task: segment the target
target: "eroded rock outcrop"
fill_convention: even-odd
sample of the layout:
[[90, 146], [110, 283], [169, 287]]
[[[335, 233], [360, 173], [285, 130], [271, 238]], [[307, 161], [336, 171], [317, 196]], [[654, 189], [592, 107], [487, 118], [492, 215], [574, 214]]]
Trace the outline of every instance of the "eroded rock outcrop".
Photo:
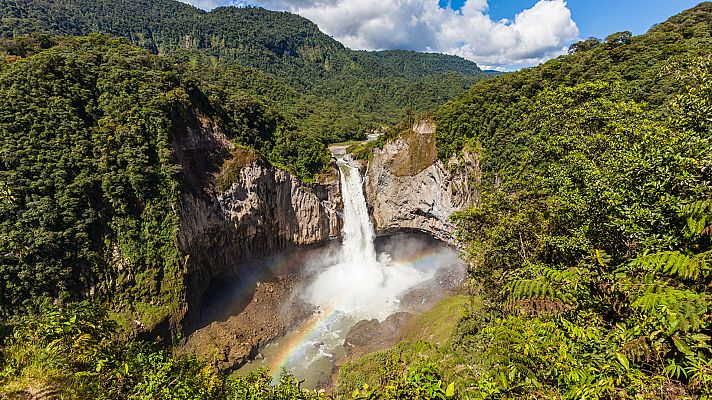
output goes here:
[[181, 200], [178, 242], [181, 251], [185, 256], [184, 284], [185, 288], [185, 306], [182, 331], [189, 333], [199, 319], [200, 299], [214, 278], [222, 276], [233, 276], [244, 272], [246, 261], [273, 253], [293, 245], [311, 245], [326, 242], [340, 235], [341, 221], [337, 213], [343, 208], [338, 173], [334, 165], [331, 175], [322, 179], [320, 183], [306, 184], [289, 173], [272, 166], [253, 152], [237, 148], [207, 119], [197, 114], [190, 119], [191, 123], [176, 135], [174, 142], [175, 154], [181, 166], [185, 186]]
[[435, 138], [435, 125], [430, 121], [425, 120], [415, 124], [412, 130], [398, 139], [388, 143], [381, 149], [376, 149], [368, 165], [366, 179], [366, 196], [376, 230], [381, 233], [409, 230], [427, 233], [442, 241], [451, 242], [453, 238], [454, 226], [449, 219], [453, 213], [479, 201], [477, 189], [481, 174], [478, 154], [466, 150], [450, 159], [447, 164], [437, 158]]
[[355, 359], [366, 354], [385, 349], [393, 346], [397, 344], [399, 340], [399, 332], [404, 325], [413, 318], [414, 314], [406, 312], [399, 312], [391, 315], [382, 322], [380, 322], [376, 319], [368, 320], [363, 320], [355, 324], [349, 331], [344, 341], [344, 347], [349, 353], [351, 359]]
[[295, 299], [285, 301], [299, 281], [293, 276], [281, 276], [269, 281], [258, 284], [254, 292], [252, 300], [242, 312], [229, 318], [225, 321], [217, 321], [196, 331], [178, 351], [194, 354], [207, 361], [217, 368], [228, 371], [238, 368], [256, 356], [259, 346], [285, 334], [290, 328], [312, 316], [315, 311], [314, 307]]

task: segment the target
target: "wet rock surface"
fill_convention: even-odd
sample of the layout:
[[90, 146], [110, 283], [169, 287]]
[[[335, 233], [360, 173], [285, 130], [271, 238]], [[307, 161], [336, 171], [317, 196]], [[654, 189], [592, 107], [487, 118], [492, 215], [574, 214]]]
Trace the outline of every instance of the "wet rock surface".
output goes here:
[[[182, 315], [177, 316], [184, 334], [190, 334], [200, 322], [200, 300], [216, 277], [237, 275], [255, 272], [242, 269], [246, 261], [268, 255], [293, 246], [302, 246], [326, 243], [340, 237], [342, 221], [339, 214], [343, 207], [338, 172], [335, 166], [316, 183], [304, 183], [289, 173], [274, 167], [257, 155], [237, 151], [236, 147], [211, 120], [195, 111], [186, 125], [176, 132], [173, 144], [175, 156], [181, 167], [181, 174], [185, 189], [180, 199], [178, 245], [184, 257]], [[219, 173], [230, 177], [219, 186], [216, 177]], [[226, 166], [233, 167], [225, 173]]]
[[314, 307], [289, 296], [300, 281], [295, 275], [276, 277], [270, 281], [258, 283], [250, 302], [241, 313], [230, 317], [225, 321], [218, 321], [194, 332], [180, 349], [182, 353], [194, 354], [211, 362], [213, 366], [222, 370], [235, 370], [258, 355], [259, 346], [285, 334], [290, 328], [306, 320], [315, 312]]
[[435, 276], [431, 279], [409, 290], [400, 296], [401, 308], [415, 313], [424, 311], [429, 309], [439, 301], [445, 297], [464, 290], [463, 285], [467, 276], [467, 272], [463, 265], [448, 265], [437, 270]]
[[415, 315], [408, 312], [399, 312], [389, 316], [386, 320], [380, 322], [376, 319], [360, 321], [351, 328], [344, 341], [344, 345], [349, 352], [350, 356], [356, 358], [371, 352], [380, 350], [397, 344], [398, 340], [398, 331]]
[[370, 353], [394, 346], [403, 339], [402, 330], [411, 319], [419, 313], [429, 310], [437, 303], [444, 298], [463, 291], [467, 272], [463, 264], [454, 264], [440, 267], [433, 278], [407, 291], [400, 296], [401, 309], [406, 311], [399, 312], [391, 315], [381, 323], [376, 319], [358, 321], [350, 330], [344, 342], [344, 346], [348, 351], [350, 359], [354, 359]]

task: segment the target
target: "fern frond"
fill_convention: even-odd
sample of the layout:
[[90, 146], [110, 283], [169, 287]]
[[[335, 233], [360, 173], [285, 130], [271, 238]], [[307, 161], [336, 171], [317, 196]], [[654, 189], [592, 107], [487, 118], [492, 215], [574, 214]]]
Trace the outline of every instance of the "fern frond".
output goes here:
[[542, 265], [541, 270], [542, 275], [548, 279], [553, 284], [560, 286], [566, 286], [577, 290], [584, 282], [587, 271], [581, 268], [570, 268], [562, 270]]
[[709, 224], [712, 219], [712, 200], [700, 200], [702, 201], [693, 202], [682, 206], [679, 211], [682, 216], [687, 217], [687, 231], [691, 236], [708, 235], [712, 235], [712, 225]]
[[680, 331], [686, 332], [699, 330], [706, 325], [705, 316], [710, 307], [710, 297], [704, 294], [688, 290], [683, 290], [665, 286], [651, 286], [648, 290], [632, 302], [631, 307], [646, 314], [653, 315], [663, 318], [666, 323], [665, 329], [669, 332]]
[[650, 345], [646, 336], [640, 336], [635, 339], [625, 343], [621, 349], [621, 353], [628, 359], [629, 359], [635, 363], [646, 362], [650, 361], [652, 357], [652, 350]]
[[682, 206], [679, 211], [681, 215], [689, 217], [697, 217], [706, 215], [708, 216], [712, 215], [712, 200], [708, 199], [689, 203]]
[[642, 256], [632, 261], [630, 265], [635, 268], [645, 271], [663, 273], [674, 277], [678, 277], [688, 280], [696, 280], [702, 277], [705, 278], [712, 275], [712, 267], [709, 253], [703, 253], [693, 256], [689, 256], [676, 251], [666, 251]]
[[538, 278], [536, 279], [522, 279], [512, 282], [504, 288], [508, 298], [505, 304], [505, 308], [509, 310], [517, 309], [536, 314], [548, 314], [560, 312], [564, 310], [571, 309], [575, 301], [574, 295], [561, 290], [544, 278]]
[[510, 284], [506, 290], [509, 292], [509, 298], [517, 300], [524, 299], [553, 297], [555, 292], [553, 286], [547, 281], [539, 279], [529, 280], [531, 279], [521, 279], [523, 280], [518, 280]]

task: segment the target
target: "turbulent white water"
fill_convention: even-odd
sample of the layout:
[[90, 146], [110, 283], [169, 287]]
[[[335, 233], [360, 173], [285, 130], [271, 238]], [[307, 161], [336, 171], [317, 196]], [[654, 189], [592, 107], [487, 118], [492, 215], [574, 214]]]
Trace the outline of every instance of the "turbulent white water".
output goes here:
[[363, 182], [359, 170], [341, 159], [338, 163], [341, 173], [341, 181], [344, 200], [344, 237], [338, 263], [323, 271], [310, 286], [307, 291], [308, 296], [307, 301], [326, 309], [339, 311], [360, 318], [373, 318], [384, 319], [389, 315], [398, 310], [399, 304], [397, 296], [404, 291], [431, 277], [432, 273], [427, 274], [416, 269], [392, 265], [387, 253], [377, 257], [374, 245], [374, 232], [369, 216], [363, 190]]
[[[317, 388], [328, 382], [333, 371], [336, 361], [345, 357], [347, 349], [343, 346], [345, 339], [351, 328], [360, 320], [377, 318], [382, 321], [395, 312], [402, 311], [399, 296], [427, 281], [432, 281], [438, 268], [460, 264], [457, 252], [443, 246], [435, 247], [418, 240], [405, 238], [389, 240], [386, 253], [378, 254], [374, 245], [375, 234], [370, 220], [363, 190], [363, 181], [359, 170], [344, 160], [339, 160], [344, 208], [343, 243], [335, 261], [331, 256], [321, 259], [317, 256], [308, 268], [314, 274], [312, 280], [306, 287], [297, 289], [300, 296], [308, 303], [318, 306], [319, 310], [310, 320], [296, 327], [285, 336], [272, 342], [259, 350], [262, 358], [242, 368], [240, 373], [247, 373], [261, 367], [269, 367], [277, 374], [283, 367], [304, 381], [303, 388]], [[419, 293], [425, 298], [439, 295], [427, 291]]]

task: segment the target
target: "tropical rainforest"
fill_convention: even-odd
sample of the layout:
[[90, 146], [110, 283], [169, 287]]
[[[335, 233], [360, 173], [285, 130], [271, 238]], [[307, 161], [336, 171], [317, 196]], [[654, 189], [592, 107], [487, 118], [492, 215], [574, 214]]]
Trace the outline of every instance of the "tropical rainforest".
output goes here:
[[[475, 64], [456, 57], [400, 51], [368, 52], [348, 50], [302, 17], [255, 8], [223, 7], [209, 13], [171, 0], [3, 0], [0, 4], [0, 370], [0, 398], [285, 399], [353, 398], [358, 399], [543, 399], [703, 399], [712, 397], [712, 30], [712, 3], [707, 2], [673, 17], [640, 36], [622, 32], [573, 44], [566, 55], [518, 72], [488, 78]], [[171, 346], [179, 337], [145, 340], [126, 323], [138, 311], [149, 327], [177, 313], [181, 294], [179, 277], [184, 260], [177, 247], [178, 207], [184, 184], [171, 144], [177, 128], [199, 113], [239, 148], [249, 150], [306, 182], [320, 182], [330, 162], [327, 144], [362, 139], [366, 130], [389, 132], [362, 152], [384, 144], [422, 112], [435, 121], [438, 157], [446, 162], [468, 153], [478, 155], [482, 170], [477, 204], [454, 215], [458, 239], [469, 268], [467, 302], [455, 326], [442, 343], [407, 342], [345, 365], [332, 393], [301, 390], [298, 379], [284, 372], [276, 385], [265, 370], [241, 378], [215, 370], [201, 358], [173, 353]]]
[[126, 38], [133, 43], [154, 53], [174, 54], [178, 57], [192, 55], [190, 64], [201, 67], [194, 74], [201, 76], [219, 74], [224, 80], [235, 76], [224, 69], [224, 65], [238, 65], [262, 73], [226, 82], [227, 87], [241, 87], [263, 98], [269, 98], [281, 113], [299, 122], [296, 126], [300, 133], [317, 137], [333, 142], [361, 138], [364, 131], [395, 123], [408, 113], [418, 113], [433, 108], [465, 90], [471, 84], [486, 75], [473, 63], [458, 57], [402, 51], [368, 52], [350, 50], [320, 31], [314, 23], [297, 15], [254, 8], [221, 7], [208, 13], [183, 3], [170, 0], [102, 0], [60, 1], [13, 0], [0, 3], [1, 26], [0, 37], [12, 38], [21, 35], [42, 33], [50, 35], [73, 36], [99, 32]]

